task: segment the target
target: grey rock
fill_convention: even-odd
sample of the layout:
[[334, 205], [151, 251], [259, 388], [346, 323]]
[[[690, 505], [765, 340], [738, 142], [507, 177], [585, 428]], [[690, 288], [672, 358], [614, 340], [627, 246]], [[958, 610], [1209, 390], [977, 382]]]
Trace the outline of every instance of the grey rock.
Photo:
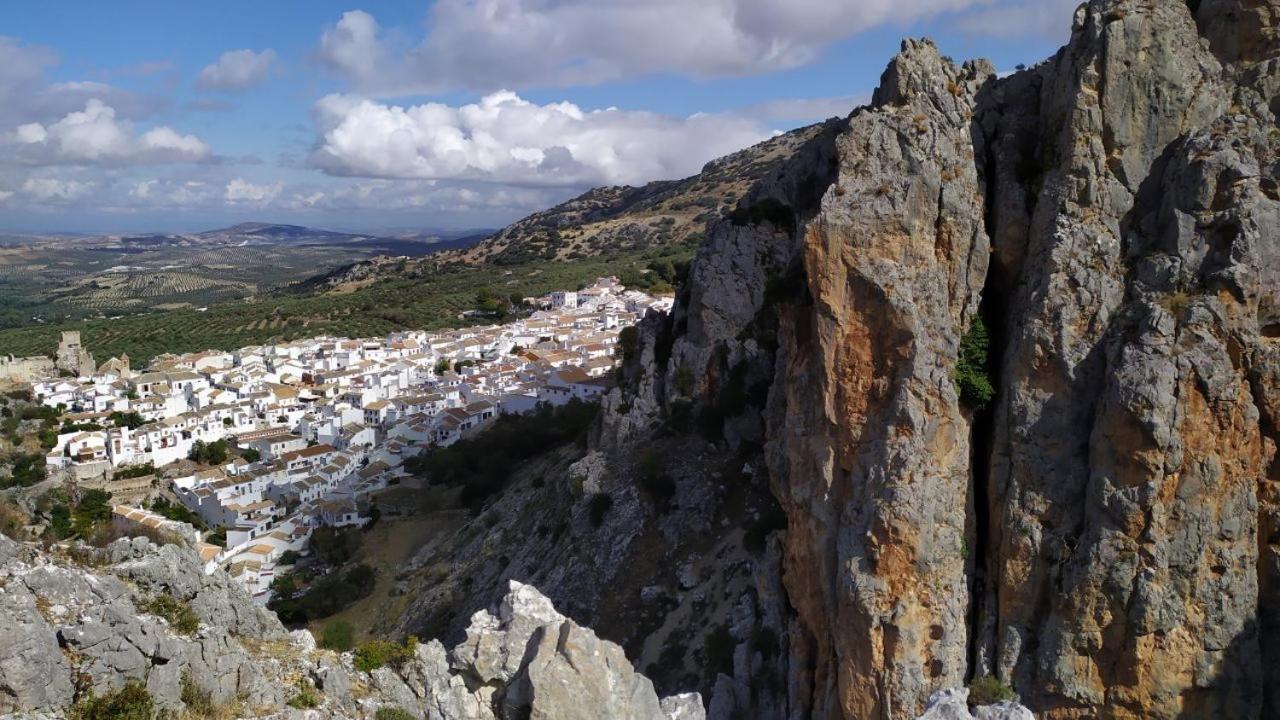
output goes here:
[[697, 693], [685, 693], [661, 698], [660, 707], [667, 720], [705, 720], [706, 712], [700, 697]]
[[[24, 584], [11, 579], [0, 588], [0, 713], [29, 709], [36, 710], [55, 709], [69, 704], [73, 695], [70, 668], [57, 642], [55, 633], [39, 612], [36, 598]], [[13, 558], [16, 554], [8, 539], [0, 536], [0, 551], [8, 550], [8, 557]]]

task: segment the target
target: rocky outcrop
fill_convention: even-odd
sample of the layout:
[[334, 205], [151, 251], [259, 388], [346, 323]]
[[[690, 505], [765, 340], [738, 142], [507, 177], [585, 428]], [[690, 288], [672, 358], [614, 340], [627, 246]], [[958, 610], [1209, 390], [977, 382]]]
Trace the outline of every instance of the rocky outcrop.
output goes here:
[[[305, 692], [314, 700], [316, 718], [372, 718], [381, 707], [396, 707], [428, 720], [492, 720], [518, 718], [630, 718], [636, 720], [701, 720], [705, 715], [697, 694], [659, 699], [648, 679], [634, 670], [621, 649], [562, 616], [534, 587], [513, 582], [496, 612], [480, 611], [473, 618], [465, 642], [448, 652], [438, 640], [420, 644], [401, 663], [364, 672], [355, 669], [352, 655], [319, 650], [306, 630], [289, 634], [220, 571], [206, 577], [192, 549], [179, 545], [155, 546], [145, 539], [121, 540], [101, 551], [70, 547], [71, 555], [50, 554], [0, 535], [0, 714], [17, 718], [59, 716], [88, 697], [107, 695], [132, 682], [141, 683], [161, 711], [178, 711], [193, 701], [243, 718], [291, 714], [286, 704]], [[196, 630], [153, 614], [152, 599], [161, 592], [192, 611], [200, 618]]]
[[[788, 717], [908, 718], [925, 712], [933, 693], [991, 673], [1040, 717], [1270, 717], [1280, 712], [1280, 505], [1276, 383], [1280, 316], [1280, 7], [1266, 0], [1092, 0], [1076, 12], [1070, 43], [1043, 64], [1000, 78], [984, 62], [956, 66], [927, 42], [907, 41], [884, 75], [871, 105], [835, 122], [749, 191], [732, 214], [711, 223], [671, 317], [647, 320], [624, 385], [608, 399], [602, 444], [636, 442], [675, 417], [691, 415], [731, 447], [764, 442], [773, 491], [787, 514], [782, 567], [788, 610]], [[954, 379], [965, 338], [980, 317], [991, 333], [993, 398], [959, 399]]]
[[[1273, 541], [1259, 532], [1271, 456], [1250, 379], [1270, 346], [1266, 331], [1280, 287], [1275, 274], [1280, 205], [1264, 189], [1276, 179], [1275, 73], [1247, 63], [1260, 49], [1249, 43], [1248, 3], [1203, 3], [1194, 16], [1186, 3], [1095, 2], [1079, 11], [1070, 45], [1021, 81], [1040, 88], [1038, 102], [990, 109], [1000, 120], [1040, 133], [1041, 143], [1017, 143], [1022, 153], [993, 152], [996, 168], [1036, 168], [1024, 181], [1037, 195], [997, 187], [997, 207], [1024, 206], [1025, 220], [1010, 220], [998, 242], [1022, 247], [997, 254], [1022, 258], [999, 269], [1011, 290], [1002, 319], [1007, 336], [991, 466], [989, 574], [997, 580], [983, 610], [992, 633], [981, 640], [992, 671], [1022, 691], [1048, 717], [1090, 717], [1102, 710], [1119, 717], [1258, 716], [1262, 709], [1261, 635], [1255, 618], [1275, 601], [1259, 595], [1260, 553]], [[1246, 66], [1224, 68], [1219, 55]], [[1223, 46], [1228, 34], [1246, 44]]]
[[934, 688], [963, 684], [967, 649], [966, 508], [971, 479], [968, 418], [962, 411], [951, 380], [962, 335], [976, 313], [989, 253], [970, 126], [978, 90], [994, 71], [982, 62], [955, 67], [929, 42], [908, 42], [884, 75], [871, 107], [856, 111], [836, 143], [838, 174], [799, 237], [807, 296], [782, 315], [779, 360], [769, 412], [770, 459], [774, 488], [790, 518], [784, 549], [787, 590], [803, 632], [793, 639], [792, 651], [813, 668], [810, 713], [854, 718], [914, 715]]

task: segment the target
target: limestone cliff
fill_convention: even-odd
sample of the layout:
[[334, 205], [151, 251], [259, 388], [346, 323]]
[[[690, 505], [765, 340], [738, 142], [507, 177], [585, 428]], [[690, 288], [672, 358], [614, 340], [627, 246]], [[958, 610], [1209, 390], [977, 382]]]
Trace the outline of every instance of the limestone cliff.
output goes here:
[[[1280, 484], [1276, 454], [1280, 347], [1280, 3], [1263, 0], [1092, 0], [1077, 11], [1069, 43], [1047, 62], [1002, 78], [985, 62], [954, 64], [926, 41], [908, 41], [885, 73], [871, 104], [824, 128], [773, 175], [756, 183], [732, 214], [711, 223], [671, 317], [647, 319], [624, 385], [607, 402], [601, 447], [634, 445], [676, 417], [693, 415], [731, 448], [763, 448], [773, 492], [787, 514], [781, 565], [786, 593], [787, 718], [906, 718], [923, 712], [932, 693], [988, 674], [1011, 686], [1040, 717], [1271, 717], [1280, 713]], [[994, 400], [961, 401], [954, 381], [964, 340], [980, 319], [991, 332]]]

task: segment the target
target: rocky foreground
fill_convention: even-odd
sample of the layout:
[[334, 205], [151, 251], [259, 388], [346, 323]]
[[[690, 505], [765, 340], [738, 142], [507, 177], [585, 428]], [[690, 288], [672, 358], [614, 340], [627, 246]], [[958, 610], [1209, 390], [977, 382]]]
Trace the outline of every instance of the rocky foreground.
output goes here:
[[[157, 546], [142, 538], [120, 540], [104, 549], [79, 548], [50, 552], [0, 536], [0, 716], [20, 718], [64, 717], [135, 682], [145, 688], [158, 712], [185, 712], [186, 716], [363, 718], [392, 707], [431, 720], [482, 720], [488, 718], [626, 718], [638, 720], [695, 720], [705, 716], [697, 693], [658, 699], [649, 680], [634, 670], [621, 649], [562, 616], [534, 587], [513, 582], [496, 612], [477, 611], [462, 643], [448, 651], [437, 640], [415, 644], [406, 658], [368, 672], [355, 669], [352, 654], [319, 650], [308, 631], [287, 632], [273, 614], [259, 607], [221, 571], [205, 576], [192, 549], [179, 545]], [[195, 628], [154, 613], [161, 595], [195, 612]]]

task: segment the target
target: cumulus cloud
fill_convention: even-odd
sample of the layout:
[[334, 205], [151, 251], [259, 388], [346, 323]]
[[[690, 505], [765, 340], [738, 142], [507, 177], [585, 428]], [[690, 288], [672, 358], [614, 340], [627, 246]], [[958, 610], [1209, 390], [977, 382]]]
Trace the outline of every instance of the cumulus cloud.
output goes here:
[[484, 180], [513, 184], [557, 185], [636, 184], [662, 178], [674, 178], [694, 174], [707, 161], [767, 138], [771, 133], [756, 121], [736, 116], [699, 114], [687, 118], [617, 109], [586, 111], [571, 103], [534, 104], [504, 90], [484, 97], [477, 103], [457, 107], [436, 103], [402, 107], [344, 95], [329, 95], [318, 102], [314, 111], [322, 136], [310, 160], [329, 174], [385, 178]]
[[318, 56], [364, 94], [389, 95], [442, 91], [459, 87], [487, 91], [499, 88], [594, 83], [665, 72], [711, 77], [745, 75], [802, 66], [814, 60], [828, 45], [866, 30], [891, 23], [903, 24], [947, 12], [989, 4], [990, 0], [650, 0], [641, 4], [628, 0], [438, 0], [429, 11], [427, 36], [415, 45], [405, 47], [383, 30], [371, 14], [358, 10], [347, 12], [321, 38]]
[[276, 52], [269, 48], [259, 52], [246, 49], [224, 52], [217, 62], [203, 68], [197, 79], [197, 86], [203, 89], [233, 92], [240, 91], [256, 86], [265, 80], [276, 59]]
[[235, 178], [227, 182], [224, 193], [224, 199], [230, 204], [266, 205], [275, 199], [280, 193], [283, 188], [283, 183], [278, 181], [270, 184], [255, 184], [240, 178]]
[[208, 145], [195, 136], [182, 134], [166, 126], [159, 126], [136, 135], [130, 121], [117, 118], [116, 111], [100, 100], [92, 99], [85, 103], [83, 110], [71, 112], [47, 126], [37, 122], [18, 125], [4, 144], [18, 161], [25, 164], [144, 164], [199, 161], [207, 159], [211, 154]]
[[216, 188], [207, 182], [196, 180], [164, 179], [149, 179], [135, 184], [128, 194], [136, 205], [151, 207], [186, 207], [208, 205], [220, 198]]
[[23, 195], [36, 202], [63, 202], [77, 200], [87, 195], [94, 190], [95, 184], [78, 180], [41, 177], [42, 178], [28, 178], [21, 187]]

